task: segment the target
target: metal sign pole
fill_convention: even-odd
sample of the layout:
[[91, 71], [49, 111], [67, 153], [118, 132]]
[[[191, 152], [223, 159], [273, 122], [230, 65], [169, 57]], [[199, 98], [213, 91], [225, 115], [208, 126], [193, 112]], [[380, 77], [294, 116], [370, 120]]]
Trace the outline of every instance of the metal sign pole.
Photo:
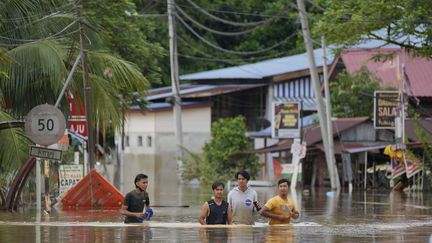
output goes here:
[[46, 213], [50, 213], [51, 209], [50, 190], [49, 181], [49, 173], [50, 167], [49, 160], [45, 159], [44, 162], [44, 178], [45, 192], [44, 197], [45, 207], [45, 211]]
[[41, 187], [41, 172], [40, 161], [42, 161], [38, 158], [36, 158], [36, 203], [37, 211], [40, 212], [42, 208], [41, 201], [41, 192], [42, 194]]

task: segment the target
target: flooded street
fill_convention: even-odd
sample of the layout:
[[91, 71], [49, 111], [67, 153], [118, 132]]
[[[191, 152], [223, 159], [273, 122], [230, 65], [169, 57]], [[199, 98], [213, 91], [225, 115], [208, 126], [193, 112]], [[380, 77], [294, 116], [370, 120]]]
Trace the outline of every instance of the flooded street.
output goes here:
[[[0, 242], [432, 242], [432, 208], [431, 195], [426, 193], [354, 192], [350, 195], [344, 191], [337, 195], [323, 189], [308, 191], [297, 191], [294, 197], [299, 203], [301, 214], [300, 220], [288, 226], [267, 226], [267, 219], [257, 216], [255, 226], [203, 227], [199, 225], [197, 220], [202, 203], [210, 197], [210, 190], [204, 192], [198, 187], [181, 187], [177, 194], [170, 191], [155, 193], [151, 199], [154, 206], [155, 215], [151, 221], [141, 225], [125, 225], [117, 211], [94, 210], [90, 211], [63, 211], [57, 208], [49, 215], [37, 215], [34, 209], [25, 209], [15, 213], [0, 212]], [[270, 198], [275, 192], [273, 188], [254, 188], [258, 193], [258, 198], [263, 202]]]

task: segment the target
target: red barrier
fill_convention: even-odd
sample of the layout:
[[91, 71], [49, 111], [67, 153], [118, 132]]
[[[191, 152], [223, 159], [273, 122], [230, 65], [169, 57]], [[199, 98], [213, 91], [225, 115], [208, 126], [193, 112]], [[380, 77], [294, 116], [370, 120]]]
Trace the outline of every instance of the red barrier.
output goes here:
[[68, 191], [61, 201], [62, 203], [63, 209], [71, 209], [75, 208], [90, 209], [120, 209], [124, 200], [124, 196], [112, 185], [101, 175], [94, 169], [90, 171], [90, 173], [81, 180], [72, 188]]

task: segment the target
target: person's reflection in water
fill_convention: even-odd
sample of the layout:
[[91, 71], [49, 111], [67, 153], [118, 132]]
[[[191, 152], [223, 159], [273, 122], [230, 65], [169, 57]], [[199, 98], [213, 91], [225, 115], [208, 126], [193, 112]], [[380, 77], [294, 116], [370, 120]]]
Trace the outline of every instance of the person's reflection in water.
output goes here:
[[296, 236], [295, 231], [292, 225], [274, 225], [266, 228], [265, 239], [266, 240], [262, 242], [270, 243], [279, 242], [290, 243], [294, 243], [298, 240]]
[[217, 227], [206, 227], [200, 229], [200, 239], [201, 243], [225, 243], [230, 242], [229, 240], [231, 237], [231, 230], [230, 228], [222, 227], [221, 228]]
[[152, 241], [153, 235], [151, 228], [152, 227], [146, 226], [142, 227], [124, 227], [122, 231], [121, 242], [148, 242]]

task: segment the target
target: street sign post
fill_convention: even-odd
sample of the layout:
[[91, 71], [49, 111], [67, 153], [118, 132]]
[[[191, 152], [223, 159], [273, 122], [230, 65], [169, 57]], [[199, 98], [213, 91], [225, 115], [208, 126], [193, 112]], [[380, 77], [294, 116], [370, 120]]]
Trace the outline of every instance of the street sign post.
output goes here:
[[47, 146], [56, 143], [63, 136], [66, 126], [66, 121], [64, 116], [60, 110], [51, 105], [45, 104], [34, 107], [31, 111], [30, 111], [25, 119], [25, 128], [26, 134], [31, 140], [37, 144]]
[[32, 146], [30, 148], [30, 156], [34, 156], [33, 157], [59, 161], [62, 160], [62, 152], [61, 150], [42, 148], [44, 147]]

